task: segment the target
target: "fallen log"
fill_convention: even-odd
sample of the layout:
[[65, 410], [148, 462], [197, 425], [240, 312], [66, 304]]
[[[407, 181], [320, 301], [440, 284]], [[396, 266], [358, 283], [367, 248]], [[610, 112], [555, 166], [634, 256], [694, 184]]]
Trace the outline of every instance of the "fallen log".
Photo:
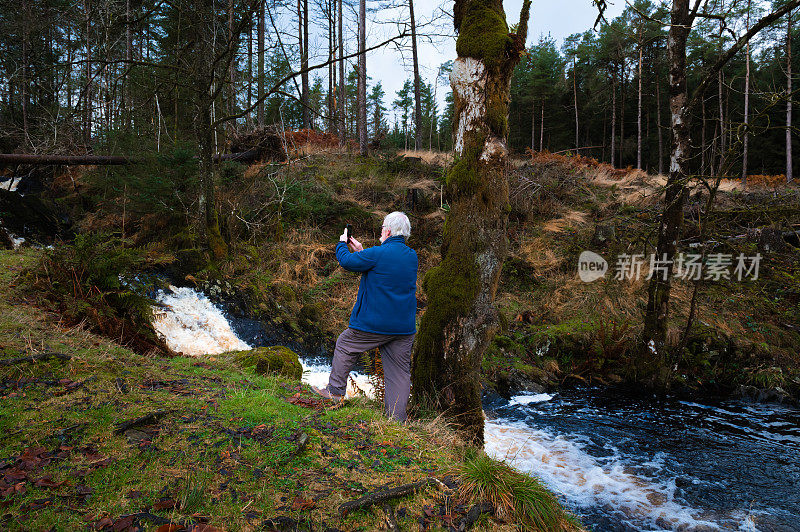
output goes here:
[[397, 522], [394, 510], [390, 505], [387, 504], [382, 507], [385, 513], [385, 522], [387, 529], [392, 532], [400, 532], [400, 528]]
[[121, 156], [83, 155], [76, 156], [68, 155], [50, 155], [28, 154], [0, 154], [0, 166], [16, 165], [20, 164], [29, 165], [122, 165], [131, 164], [135, 160], [130, 158]]
[[[97, 165], [101, 166], [139, 164], [145, 160], [135, 157], [96, 155], [50, 155], [28, 154], [0, 154], [0, 167], [18, 165], [51, 165], [68, 166]], [[251, 163], [256, 161], [264, 154], [261, 150], [251, 149], [242, 152], [225, 154], [218, 154], [213, 157], [214, 162], [227, 161], [232, 161], [244, 163]]]
[[362, 509], [400, 497], [415, 493], [421, 489], [431, 486], [435, 486], [439, 487], [444, 486], [437, 478], [428, 478], [419, 481], [399, 486], [384, 490], [373, 492], [354, 500], [343, 503], [339, 508], [339, 512], [342, 517], [346, 516], [350, 512]]
[[16, 365], [22, 363], [30, 363], [55, 358], [65, 361], [70, 361], [72, 356], [60, 353], [49, 352], [47, 353], [43, 353], [22, 357], [0, 360], [0, 367], [4, 367]]
[[88, 378], [81, 381], [72, 382], [66, 385], [65, 389], [59, 391], [53, 392], [53, 395], [58, 396], [62, 396], [71, 393], [80, 389], [84, 387], [87, 383], [93, 382], [97, 380], [97, 376], [92, 376]]

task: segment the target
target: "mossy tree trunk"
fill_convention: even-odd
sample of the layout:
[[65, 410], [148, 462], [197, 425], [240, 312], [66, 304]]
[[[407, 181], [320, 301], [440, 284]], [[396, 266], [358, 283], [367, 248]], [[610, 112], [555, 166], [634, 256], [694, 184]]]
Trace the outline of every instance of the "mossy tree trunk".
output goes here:
[[439, 410], [474, 443], [482, 445], [484, 424], [481, 404], [480, 371], [483, 353], [497, 330], [499, 322], [494, 300], [502, 265], [507, 253], [507, 226], [509, 207], [508, 183], [506, 173], [507, 160], [508, 110], [510, 78], [524, 48], [531, 0], [524, 0], [517, 34], [509, 33], [501, 0], [455, 0], [454, 25], [459, 34], [456, 47], [458, 55], [450, 76], [455, 101], [454, 124], [456, 158], [446, 177], [450, 209], [445, 222], [440, 263], [425, 275], [423, 287], [428, 296], [428, 307], [423, 317], [417, 337], [412, 374], [413, 399], [415, 406]]
[[207, 245], [213, 259], [218, 260], [226, 258], [228, 253], [228, 248], [221, 234], [216, 206], [215, 187], [216, 166], [213, 160], [214, 146], [210, 111], [212, 103], [211, 98], [200, 96], [196, 112], [195, 129], [200, 150], [199, 159], [199, 165], [202, 188], [205, 226]]
[[689, 0], [674, 0], [671, 15], [672, 24], [668, 36], [669, 85], [672, 143], [670, 159], [670, 167], [665, 192], [664, 207], [660, 223], [655, 257], [666, 261], [667, 275], [654, 275], [648, 284], [648, 303], [644, 319], [642, 367], [639, 372], [650, 373], [650, 377], [658, 377], [652, 374], [664, 365], [673, 260], [681, 234], [683, 219], [683, 209], [688, 191], [686, 187], [689, 177], [688, 167], [690, 143], [689, 128], [689, 112], [686, 79], [686, 45], [691, 27]]

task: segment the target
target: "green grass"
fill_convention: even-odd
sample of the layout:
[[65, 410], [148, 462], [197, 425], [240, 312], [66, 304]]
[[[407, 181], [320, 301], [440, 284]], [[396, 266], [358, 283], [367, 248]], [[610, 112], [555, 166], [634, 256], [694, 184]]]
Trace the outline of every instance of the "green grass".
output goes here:
[[496, 461], [481, 453], [467, 458], [461, 466], [462, 492], [471, 495], [480, 501], [488, 501], [492, 503], [500, 515], [515, 522], [524, 529], [547, 530], [573, 530], [581, 528], [574, 516], [566, 513], [552, 494], [536, 478], [523, 474], [504, 463]]

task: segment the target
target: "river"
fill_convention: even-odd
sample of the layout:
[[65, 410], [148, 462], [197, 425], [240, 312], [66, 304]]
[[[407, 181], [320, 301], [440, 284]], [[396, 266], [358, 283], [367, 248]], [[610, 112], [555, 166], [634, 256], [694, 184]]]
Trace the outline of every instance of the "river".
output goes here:
[[[518, 395], [509, 400], [490, 394], [483, 400], [486, 417], [485, 445], [488, 453], [540, 478], [589, 529], [603, 531], [672, 530], [721, 530], [800, 531], [800, 410], [790, 406], [711, 398], [699, 401], [620, 393], [606, 388], [582, 387], [550, 394]], [[277, 343], [277, 337], [256, 321], [227, 316], [204, 295], [187, 287], [157, 294], [160, 305], [154, 325], [173, 350], [196, 356]], [[301, 344], [288, 345], [302, 355], [305, 383], [324, 384], [330, 368], [323, 352], [307, 353]], [[355, 393], [354, 386], [370, 392], [366, 377], [356, 372], [349, 393]]]

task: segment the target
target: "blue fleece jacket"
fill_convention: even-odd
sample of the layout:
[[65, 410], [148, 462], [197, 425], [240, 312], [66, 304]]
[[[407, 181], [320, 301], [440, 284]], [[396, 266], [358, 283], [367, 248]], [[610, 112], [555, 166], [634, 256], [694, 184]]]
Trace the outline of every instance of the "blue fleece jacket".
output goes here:
[[391, 335], [401, 335], [414, 334], [416, 330], [415, 318], [416, 312], [416, 284], [418, 261], [416, 252], [406, 245], [404, 236], [391, 236], [378, 246], [367, 248], [359, 252], [351, 253], [344, 242], [339, 242], [336, 247], [336, 258], [345, 270], [362, 273], [356, 302], [351, 314], [349, 324], [351, 328], [366, 332]]

